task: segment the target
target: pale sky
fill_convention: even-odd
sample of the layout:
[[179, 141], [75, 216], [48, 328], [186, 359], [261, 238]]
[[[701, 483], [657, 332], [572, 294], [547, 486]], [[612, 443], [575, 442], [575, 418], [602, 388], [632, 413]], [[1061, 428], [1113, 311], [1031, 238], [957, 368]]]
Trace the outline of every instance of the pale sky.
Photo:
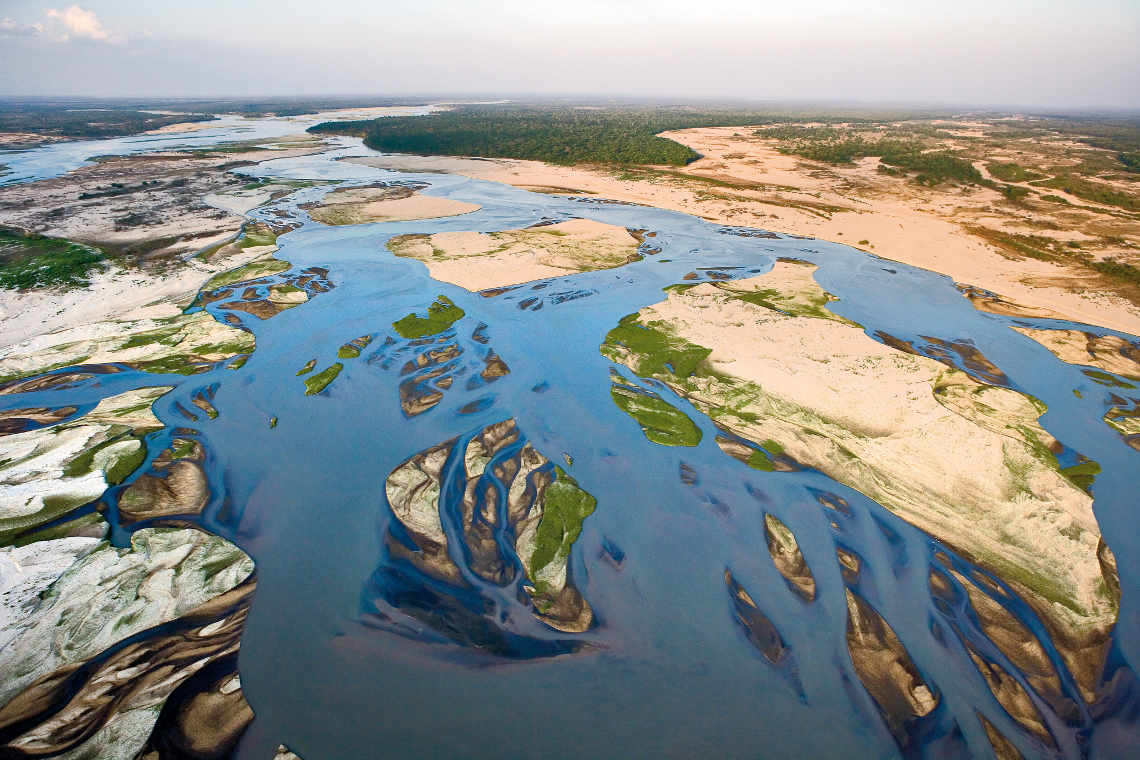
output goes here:
[[786, 100], [1140, 109], [1140, 0], [579, 0], [190, 0], [86, 0], [77, 5], [50, 0], [0, 0], [0, 95], [179, 96], [317, 94], [527, 94], [734, 98]]

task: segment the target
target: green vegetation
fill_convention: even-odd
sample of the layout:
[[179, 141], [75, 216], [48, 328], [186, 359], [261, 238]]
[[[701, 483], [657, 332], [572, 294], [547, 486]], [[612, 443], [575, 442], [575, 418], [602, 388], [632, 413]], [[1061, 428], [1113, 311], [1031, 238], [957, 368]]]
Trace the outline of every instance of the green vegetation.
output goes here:
[[1120, 191], [1106, 184], [1067, 174], [1063, 174], [1048, 179], [1033, 181], [1033, 185], [1055, 189], [1059, 189], [1069, 194], [1087, 201], [1116, 207], [1131, 211], [1140, 211], [1140, 195]]
[[616, 405], [636, 420], [649, 441], [663, 445], [674, 446], [696, 446], [702, 438], [701, 431], [689, 417], [659, 397], [615, 384], [611, 389], [611, 395]]
[[292, 266], [289, 262], [278, 259], [269, 258], [252, 262], [218, 274], [211, 278], [202, 288], [202, 292], [209, 292], [225, 286], [265, 276], [279, 273], [288, 269]]
[[543, 514], [536, 531], [534, 551], [530, 559], [531, 575], [539, 592], [545, 591], [537, 577], [540, 571], [558, 557], [568, 557], [573, 543], [580, 537], [582, 523], [596, 508], [596, 499], [580, 488], [577, 481], [555, 465], [556, 478], [545, 490]]
[[108, 484], [113, 485], [120, 484], [144, 462], [147, 454], [145, 446], [140, 445], [129, 454], [119, 458], [105, 472], [105, 478]]
[[745, 463], [750, 467], [759, 471], [769, 472], [774, 471], [774, 466], [769, 456], [762, 450], [757, 449], [752, 451]]
[[904, 172], [916, 174], [915, 181], [921, 184], [934, 186], [948, 181], [980, 185], [985, 184], [985, 180], [970, 161], [946, 150], [926, 151], [920, 142], [891, 139], [867, 140], [861, 136], [795, 142], [781, 147], [782, 152], [826, 163], [839, 164], [852, 163], [856, 158], [879, 157], [882, 164]]
[[986, 166], [991, 175], [997, 179], [1006, 182], [1026, 182], [1034, 180], [1042, 179], [1043, 175], [1037, 172], [1018, 165], [1020, 164], [1009, 162], [1011, 163], [987, 163]]
[[172, 124], [213, 120], [216, 116], [201, 113], [165, 114], [149, 113], [131, 108], [95, 108], [73, 108], [63, 104], [29, 104], [25, 102], [14, 106], [8, 103], [0, 104], [0, 132], [25, 132], [48, 136], [92, 139], [136, 134]]
[[278, 235], [270, 228], [266, 225], [260, 224], [249, 225], [245, 230], [244, 234], [239, 243], [240, 248], [245, 248], [272, 245], [276, 244]]
[[97, 535], [105, 531], [105, 521], [99, 513], [91, 512], [79, 517], [26, 534], [13, 541], [12, 546], [21, 547], [37, 542], [65, 538], [74, 536]]
[[1064, 256], [1065, 252], [1058, 241], [1047, 237], [1003, 232], [984, 227], [967, 225], [965, 229], [970, 233], [982, 238], [996, 247], [1016, 256], [1022, 256], [1050, 262], [1060, 256]]
[[446, 296], [441, 295], [428, 307], [428, 316], [424, 318], [412, 313], [393, 323], [394, 328], [400, 336], [410, 339], [423, 337], [437, 334], [449, 328], [455, 322], [462, 318], [466, 314], [461, 308], [453, 304]]
[[312, 371], [315, 367], [316, 359], [314, 358], [308, 361], [296, 374], [299, 376], [306, 374]]
[[1086, 369], [1081, 372], [1098, 384], [1109, 387], [1131, 389], [1135, 389], [1136, 386], [1121, 380], [1109, 373], [1093, 369]]
[[844, 122], [889, 119], [913, 119], [930, 114], [869, 112], [860, 110], [802, 112], [785, 109], [748, 109], [708, 107], [623, 105], [599, 107], [530, 104], [468, 105], [422, 117], [392, 117], [366, 121], [322, 123], [308, 130], [314, 133], [345, 134], [363, 137], [367, 146], [380, 151], [429, 155], [457, 155], [529, 159], [564, 165], [587, 163], [626, 165], [686, 165], [699, 156], [687, 147], [657, 135], [665, 131], [708, 126], [783, 124], [808, 118], [821, 121]]
[[1060, 469], [1061, 474], [1077, 487], [1087, 492], [1090, 492], [1096, 475], [1100, 473], [1101, 469], [1100, 465], [1094, 461], [1088, 460], [1072, 466]]
[[89, 273], [102, 268], [106, 256], [99, 250], [65, 240], [34, 235], [24, 235], [12, 230], [0, 227], [0, 288], [23, 289], [42, 287], [81, 287], [87, 285]]
[[1140, 268], [1111, 256], [1099, 261], [1080, 251], [1079, 246], [1072, 243], [1065, 244], [1058, 240], [1041, 236], [1005, 232], [984, 227], [968, 225], [964, 227], [970, 233], [982, 238], [996, 247], [1016, 257], [1022, 256], [1045, 261], [1062, 261], [1094, 271], [1109, 279], [1126, 286], [1140, 286]]
[[317, 374], [313, 375], [305, 379], [306, 395], [314, 395], [319, 393], [335, 380], [343, 368], [342, 363], [336, 363]]
[[615, 328], [608, 333], [601, 349], [603, 355], [615, 361], [621, 361], [627, 351], [635, 357], [635, 364], [631, 367], [638, 375], [647, 377], [659, 374], [668, 374], [683, 378], [692, 375], [706, 360], [711, 350], [672, 336], [668, 331], [668, 325], [656, 321], [643, 326], [638, 320], [638, 315], [634, 313], [623, 317]]
[[1140, 285], [1140, 268], [1117, 260], [1113, 257], [1109, 257], [1103, 260], [1087, 262], [1089, 267], [1113, 279], [1132, 284]]
[[188, 457], [196, 456], [199, 450], [199, 446], [194, 441], [186, 439], [174, 439], [172, 442], [171, 452], [170, 456], [171, 460], [176, 460]]
[[347, 359], [351, 359], [359, 357], [361, 353], [372, 341], [372, 335], [363, 335], [341, 346], [338, 350], [338, 358]]
[[424, 117], [399, 117], [360, 122], [328, 122], [309, 129], [316, 133], [352, 134], [364, 137], [365, 144], [376, 150], [427, 155], [457, 155], [529, 159], [564, 165], [584, 163], [684, 165], [699, 157], [692, 149], [656, 135], [660, 132], [688, 127], [749, 122], [743, 114], [728, 112], [715, 113], [666, 108], [608, 108], [592, 109], [552, 106], [466, 106]]
[[111, 485], [119, 484], [136, 469], [146, 458], [146, 447], [136, 438], [126, 435], [112, 438], [85, 450], [67, 463], [64, 468], [63, 475], [70, 478], [80, 477], [92, 471], [94, 467], [94, 458], [100, 452], [112, 446], [118, 446], [126, 442], [135, 442], [130, 452], [118, 457], [104, 473], [106, 481]]

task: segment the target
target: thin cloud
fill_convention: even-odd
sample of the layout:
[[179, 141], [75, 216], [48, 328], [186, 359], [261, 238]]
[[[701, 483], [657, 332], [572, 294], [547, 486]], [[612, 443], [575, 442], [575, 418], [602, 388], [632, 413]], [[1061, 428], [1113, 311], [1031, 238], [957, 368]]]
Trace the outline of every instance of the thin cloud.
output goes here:
[[33, 37], [41, 35], [45, 30], [44, 25], [40, 23], [26, 24], [19, 23], [10, 18], [0, 19], [0, 37]]
[[83, 8], [77, 5], [72, 5], [62, 10], [49, 9], [45, 12], [50, 24], [58, 30], [57, 39], [62, 42], [68, 42], [74, 40], [94, 42], [116, 42], [120, 40], [105, 27], [94, 12]]

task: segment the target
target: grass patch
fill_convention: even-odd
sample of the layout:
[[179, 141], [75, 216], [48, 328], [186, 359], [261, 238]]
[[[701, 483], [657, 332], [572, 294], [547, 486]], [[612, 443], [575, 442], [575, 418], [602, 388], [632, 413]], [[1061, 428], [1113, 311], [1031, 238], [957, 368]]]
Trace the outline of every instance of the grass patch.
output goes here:
[[1121, 380], [1110, 374], [1099, 370], [1091, 369], [1086, 369], [1081, 372], [1098, 384], [1110, 387], [1130, 389], [1135, 389], [1136, 386]]
[[968, 232], [979, 237], [1003, 251], [1012, 254], [1016, 257], [1026, 257], [1046, 261], [1052, 261], [1065, 255], [1060, 242], [1041, 236], [1010, 233], [973, 225], [965, 225], [964, 229]]
[[577, 481], [555, 465], [556, 479], [546, 488], [543, 514], [536, 531], [535, 548], [530, 560], [531, 575], [536, 584], [538, 572], [559, 557], [568, 557], [573, 543], [580, 537], [582, 523], [596, 508], [596, 498], [580, 488]]
[[23, 289], [57, 287], [83, 287], [88, 284], [90, 272], [102, 269], [106, 257], [104, 253], [94, 248], [65, 240], [37, 235], [24, 235], [16, 231], [0, 227], [0, 288], [13, 289]]
[[990, 174], [997, 179], [1006, 182], [1027, 182], [1044, 178], [1043, 174], [1024, 167], [1016, 163], [1010, 162], [1006, 163], [996, 162], [991, 163], [987, 163], [986, 167]]
[[1110, 186], [1071, 175], [1061, 175], [1049, 179], [1036, 181], [1031, 184], [1060, 190], [1083, 200], [1100, 204], [1117, 207], [1129, 211], [1140, 211], [1140, 196], [1134, 194], [1122, 192]]
[[306, 395], [314, 395], [319, 393], [335, 380], [343, 368], [342, 364], [338, 362], [333, 364], [329, 367], [322, 371], [305, 379]]
[[288, 269], [292, 266], [289, 262], [271, 258], [252, 262], [218, 274], [214, 276], [203, 285], [202, 292], [209, 292], [228, 285], [265, 276], [279, 273]]
[[1090, 460], [1068, 467], [1060, 469], [1060, 473], [1067, 479], [1076, 486], [1087, 492], [1090, 492], [1095, 478], [1101, 471], [1100, 465], [1096, 462]]
[[668, 326], [662, 323], [651, 322], [648, 326], [638, 322], [638, 314], [628, 314], [620, 320], [619, 325], [608, 333], [601, 349], [602, 354], [615, 361], [621, 361], [625, 350], [635, 356], [634, 372], [642, 377], [663, 374], [687, 377], [695, 373], [709, 356], [711, 350], [677, 338], [667, 332]]
[[121, 483], [137, 469], [145, 461], [147, 454], [146, 446], [140, 444], [137, 448], [127, 455], [117, 459], [112, 466], [105, 471], [105, 479], [109, 485], [117, 485]]
[[755, 449], [749, 456], [745, 463], [751, 468], [759, 471], [768, 472], [774, 471], [774, 466], [768, 455], [763, 450]]
[[1103, 260], [1087, 262], [1089, 267], [1102, 274], [1115, 280], [1140, 286], [1140, 268], [1119, 261], [1111, 256]]
[[702, 432], [689, 417], [659, 397], [616, 385], [611, 388], [611, 395], [616, 405], [638, 422], [647, 438], [652, 442], [669, 446], [696, 446], [702, 438]]
[[27, 534], [12, 542], [14, 547], [21, 547], [42, 541], [53, 540], [75, 536], [94, 535], [99, 532], [99, 526], [104, 523], [102, 516], [95, 511], [65, 522]]
[[466, 314], [461, 308], [455, 305], [446, 296], [440, 295], [428, 308], [427, 318], [411, 313], [393, 323], [393, 327], [401, 337], [409, 339], [423, 337], [437, 334], [451, 327], [452, 324], [462, 318]]

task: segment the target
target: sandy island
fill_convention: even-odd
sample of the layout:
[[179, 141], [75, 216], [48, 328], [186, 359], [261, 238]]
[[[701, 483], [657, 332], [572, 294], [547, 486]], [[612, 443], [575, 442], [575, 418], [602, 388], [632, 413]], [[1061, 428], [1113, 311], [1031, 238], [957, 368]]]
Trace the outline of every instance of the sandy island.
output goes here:
[[583, 271], [612, 268], [641, 258], [637, 251], [639, 243], [625, 228], [584, 219], [577, 219], [550, 225], [491, 233], [459, 232], [402, 235], [392, 239], [387, 246], [398, 256], [414, 258], [425, 263], [432, 278], [471, 290], [506, 286]]
[[[1116, 621], [1117, 601], [1105, 592], [1104, 551], [1090, 496], [1064, 476], [1050, 453], [1058, 444], [1038, 423], [1044, 404], [1014, 391], [982, 384], [932, 359], [898, 351], [868, 337], [862, 329], [820, 308], [829, 298], [812, 279], [813, 265], [780, 262], [769, 274], [743, 280], [673, 289], [665, 301], [638, 311], [637, 322], [664, 335], [677, 349], [708, 348], [707, 370], [686, 378], [658, 371], [653, 374], [731, 433], [779, 452], [863, 493], [923, 531], [953, 547], [1010, 583], [1046, 622], [1058, 646], [1087, 695], [1096, 686], [1110, 629]], [[640, 373], [645, 358], [609, 338], [602, 352]], [[776, 308], [767, 308], [743, 297], [760, 289]]]
[[480, 205], [422, 194], [404, 186], [377, 186], [378, 187], [342, 188], [327, 193], [319, 202], [302, 206], [314, 220], [327, 225], [349, 225], [379, 222], [408, 221], [429, 219], [461, 215], [479, 210]]

